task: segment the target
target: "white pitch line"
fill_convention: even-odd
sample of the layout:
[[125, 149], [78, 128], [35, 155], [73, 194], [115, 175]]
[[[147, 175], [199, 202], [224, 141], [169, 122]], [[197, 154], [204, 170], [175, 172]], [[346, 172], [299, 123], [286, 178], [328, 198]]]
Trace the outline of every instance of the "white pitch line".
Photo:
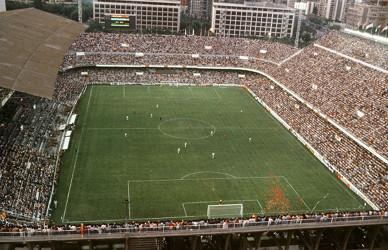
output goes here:
[[[89, 130], [126, 130], [124, 129], [133, 130], [161, 130], [158, 128], [151, 128], [153, 127], [148, 128], [136, 127], [126, 127], [108, 128], [100, 127], [102, 128], [93, 127], [87, 128]], [[217, 127], [217, 129], [221, 130], [223, 129], [228, 130], [226, 129], [235, 130], [278, 130], [280, 129], [272, 128], [256, 128], [252, 127], [248, 128], [240, 127]], [[200, 130], [207, 129], [210, 127], [193, 127], [189, 129], [196, 129]], [[182, 130], [187, 129], [186, 127], [176, 127], [175, 130]]]
[[88, 102], [83, 124], [82, 125], [81, 135], [80, 136], [78, 148], [76, 154], [75, 161], [73, 167], [71, 178], [67, 195], [64, 211], [62, 218], [62, 222], [64, 222], [66, 214], [68, 202], [71, 190], [73, 180], [77, 162], [80, 148], [82, 141], [83, 134], [84, 130], [85, 125], [86, 127], [86, 122], [89, 108], [90, 104], [91, 96], [92, 96], [93, 86], [92, 86], [90, 91], [89, 96]]
[[318, 200], [315, 205], [312, 209], [311, 212], [313, 212], [320, 202], [325, 199], [329, 196], [329, 193], [327, 193], [321, 198], [323, 199]]
[[291, 187], [298, 197], [300, 197], [301, 201], [303, 202], [305, 206], [308, 210], [309, 211], [311, 212], [311, 209], [304, 200], [303, 198], [295, 189], [289, 182], [287, 178], [283, 176], [283, 177], [289, 186]]
[[264, 210], [259, 200], [256, 199], [257, 202], [260, 207], [261, 211], [261, 214], [264, 215]]
[[[183, 204], [195, 204], [210, 203], [219, 203], [219, 200], [215, 200], [213, 201], [199, 201], [187, 202], [183, 202]], [[225, 200], [222, 202], [233, 202], [237, 201], [244, 202], [257, 202], [257, 200], [243, 200], [239, 199], [241, 200]], [[231, 204], [227, 204], [225, 205], [229, 205]]]
[[212, 87], [218, 98], [219, 99], [221, 100], [222, 98], [219, 94], [216, 88]]
[[183, 202], [182, 205], [186, 218], [187, 217], [187, 213], [185, 208], [185, 204]]
[[128, 219], [132, 218], [131, 217], [131, 212], [130, 214], [131, 209], [130, 202], [130, 196], [129, 185], [129, 181], [127, 181], [128, 196]]
[[[202, 178], [184, 179], [154, 179], [132, 180], [127, 180], [130, 182], [160, 182], [179, 181], [191, 181], [210, 180], [235, 180], [254, 179], [272, 179], [273, 177], [274, 176], [264, 176], [262, 177], [242, 177], [224, 178], [215, 178], [217, 177], [211, 178]], [[286, 178], [283, 176], [276, 176], [274, 177], [284, 178]]]
[[219, 172], [215, 171], [198, 171], [200, 172], [196, 172], [185, 175], [182, 177], [181, 178], [182, 180], [190, 176], [204, 173], [211, 173], [224, 175], [228, 176], [232, 178], [236, 178], [237, 177], [228, 173]]
[[194, 97], [191, 87], [188, 87], [190, 91], [191, 98], [195, 98]]
[[129, 127], [125, 128], [127, 127], [121, 127], [119, 128], [86, 128], [89, 130], [158, 130], [158, 128], [141, 128]]

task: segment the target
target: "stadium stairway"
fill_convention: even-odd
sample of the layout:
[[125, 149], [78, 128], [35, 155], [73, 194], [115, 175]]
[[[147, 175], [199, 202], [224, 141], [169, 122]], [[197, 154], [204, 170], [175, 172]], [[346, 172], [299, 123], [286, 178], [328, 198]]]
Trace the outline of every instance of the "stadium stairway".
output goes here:
[[158, 239], [154, 238], [130, 238], [128, 241], [128, 249], [133, 250], [156, 250], [160, 249]]

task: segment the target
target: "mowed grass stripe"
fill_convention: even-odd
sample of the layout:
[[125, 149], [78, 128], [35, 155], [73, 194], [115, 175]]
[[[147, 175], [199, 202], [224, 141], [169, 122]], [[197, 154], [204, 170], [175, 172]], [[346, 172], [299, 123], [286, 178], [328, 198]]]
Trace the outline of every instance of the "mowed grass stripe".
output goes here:
[[[93, 86], [93, 93], [88, 89], [77, 105], [76, 112], [79, 116], [69, 150], [65, 154], [62, 160], [60, 178], [55, 198], [59, 203], [52, 217], [59, 223], [66, 207], [65, 221], [108, 221], [127, 218], [128, 180], [180, 179], [185, 176], [192, 178], [223, 178], [227, 175], [239, 177], [270, 177], [284, 176], [299, 195], [296, 195], [282, 180], [280, 185], [290, 204], [301, 204], [300, 196], [306, 204], [291, 207], [290, 211], [324, 210], [349, 209], [359, 209], [364, 203], [352, 192], [335, 178], [309, 151], [242, 88], [134, 86]], [[200, 192], [203, 200], [219, 200], [224, 196], [232, 193], [227, 185], [222, 186], [215, 194], [209, 191], [209, 182], [203, 181], [203, 187], [189, 188], [182, 193], [179, 186], [165, 193], [145, 184], [135, 192], [130, 190], [131, 207], [139, 207], [136, 218], [160, 218], [167, 214], [172, 218], [185, 215], [181, 204], [184, 197], [197, 197]], [[273, 185], [254, 185], [248, 186], [235, 186], [236, 192], [228, 200], [241, 200], [244, 195], [250, 194], [249, 200], [259, 200], [266, 214], [277, 213], [268, 209]], [[158, 197], [157, 208], [151, 199], [144, 199], [143, 204], [137, 204], [135, 197], [154, 197]], [[79, 151], [76, 167], [73, 169], [77, 146]], [[66, 198], [71, 180], [72, 184], [67, 206]], [[202, 215], [203, 211], [190, 211], [190, 213]], [[88, 97], [93, 94], [88, 111]], [[212, 128], [216, 132], [210, 135]], [[81, 123], [86, 118], [87, 124]], [[183, 148], [186, 141], [188, 148]], [[211, 159], [214, 152], [216, 159]], [[180, 155], [176, 152], [180, 147]]]

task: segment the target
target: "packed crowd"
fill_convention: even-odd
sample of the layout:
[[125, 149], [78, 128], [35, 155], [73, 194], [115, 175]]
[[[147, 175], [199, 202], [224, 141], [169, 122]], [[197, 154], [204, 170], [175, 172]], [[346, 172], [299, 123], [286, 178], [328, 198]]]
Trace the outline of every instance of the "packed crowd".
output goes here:
[[268, 71], [272, 69], [276, 69], [277, 64], [269, 61], [265, 61], [259, 58], [250, 57], [246, 58], [241, 58], [238, 56], [234, 56], [202, 55], [198, 57], [194, 57], [189, 54], [152, 54], [148, 53], [141, 56], [137, 56], [133, 53], [96, 53], [87, 53], [81, 56], [73, 54], [65, 56], [64, 62], [62, 66], [63, 68], [78, 67], [89, 65], [91, 66], [100, 64], [107, 65], [137, 65], [141, 66], [148, 65], [159, 65], [163, 66], [168, 65], [185, 65], [221, 67], [237, 67], [250, 68]]
[[121, 33], [116, 34], [112, 33], [82, 33], [79, 38], [70, 47], [70, 53], [81, 52], [120, 52], [157, 53], [186, 54], [213, 55], [242, 56], [248, 56], [279, 62], [299, 50], [291, 46], [264, 40], [258, 40], [238, 38], [199, 36], [168, 36], [123, 34]]
[[388, 47], [375, 42], [353, 36], [348, 34], [342, 33], [336, 31], [332, 31], [318, 41], [318, 44], [352, 57], [380, 67], [388, 71]]
[[[122, 84], [132, 84], [130, 83], [141, 84], [169, 83], [172, 84], [177, 83], [201, 85], [213, 84], [216, 78], [218, 84], [231, 84], [229, 83], [241, 84], [245, 73], [241, 73], [233, 71], [195, 70], [153, 69], [138, 69], [134, 70], [119, 68], [95, 68], [91, 69], [77, 69], [65, 72], [58, 77], [55, 98], [63, 102], [68, 102], [72, 103], [76, 102], [79, 94], [86, 85], [91, 84], [105, 84], [109, 83]], [[87, 75], [82, 75], [82, 72], [87, 72]]]
[[388, 75], [369, 68], [319, 48], [313, 46], [305, 49], [304, 51], [283, 64], [281, 68], [271, 74], [272, 76], [292, 90], [305, 100], [349, 130], [359, 138], [374, 148], [388, 159], [388, 142], [387, 138], [388, 124], [388, 117], [386, 113], [386, 102], [388, 95]]
[[13, 235], [22, 236], [44, 235], [73, 234], [95, 234], [110, 233], [137, 232], [158, 231], [181, 230], [195, 230], [205, 228], [221, 229], [226, 230], [230, 228], [256, 226], [269, 227], [278, 225], [287, 224], [316, 223], [328, 223], [342, 221], [348, 221], [374, 219], [388, 219], [388, 211], [366, 211], [364, 212], [340, 212], [305, 214], [300, 214], [292, 215], [288, 214], [275, 216], [261, 216], [253, 215], [249, 218], [219, 219], [192, 221], [178, 220], [180, 221], [156, 221], [138, 222], [103, 224], [87, 224], [77, 225], [73, 224], [59, 225], [37, 224], [26, 224], [0, 220], [0, 235], [8, 236], [8, 233], [13, 233]]
[[284, 120], [299, 134], [317, 150], [330, 164], [336, 168], [338, 172], [350, 181], [356, 187], [381, 208], [388, 208], [388, 168], [386, 164], [378, 159], [345, 135], [324, 119], [312, 110], [302, 103], [298, 101], [272, 82], [264, 78], [252, 81], [246, 85], [262, 100]]
[[51, 191], [55, 169], [55, 158], [58, 146], [58, 142], [56, 138], [55, 127], [58, 121], [57, 113], [60, 107], [55, 102], [45, 99], [31, 96], [16, 92], [13, 96], [0, 111], [0, 209], [16, 217], [40, 219], [46, 215], [46, 211]]

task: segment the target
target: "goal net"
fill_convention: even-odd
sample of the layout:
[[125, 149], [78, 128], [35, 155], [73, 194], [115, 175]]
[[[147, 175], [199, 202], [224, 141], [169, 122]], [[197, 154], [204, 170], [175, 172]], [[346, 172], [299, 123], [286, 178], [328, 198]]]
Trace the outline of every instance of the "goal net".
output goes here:
[[221, 205], [208, 205], [207, 212], [207, 216], [209, 219], [216, 218], [226, 218], [239, 217], [243, 217], [243, 204], [225, 204]]

